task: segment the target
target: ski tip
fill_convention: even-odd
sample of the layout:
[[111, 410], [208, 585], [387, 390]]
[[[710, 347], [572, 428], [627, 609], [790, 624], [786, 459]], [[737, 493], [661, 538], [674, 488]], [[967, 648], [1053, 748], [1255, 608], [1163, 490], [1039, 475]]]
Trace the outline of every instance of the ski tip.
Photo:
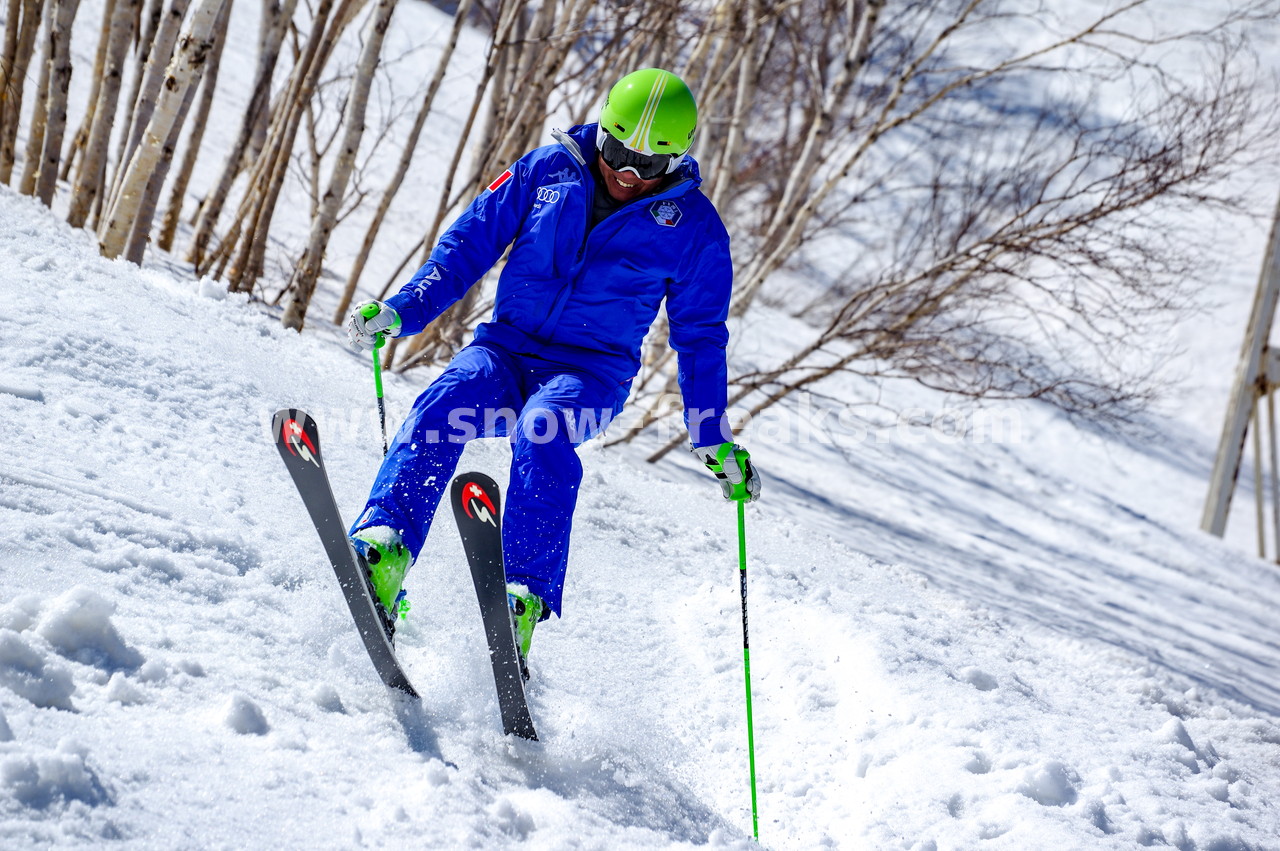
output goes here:
[[462, 489], [471, 486], [476, 486], [488, 492], [493, 493], [499, 492], [499, 488], [495, 480], [486, 474], [476, 471], [471, 471], [455, 475], [452, 485], [453, 490], [455, 494], [459, 493]]
[[319, 466], [320, 442], [317, 423], [309, 414], [299, 409], [281, 409], [274, 414], [272, 430], [274, 439], [282, 455], [288, 461], [293, 457]]
[[486, 523], [496, 528], [501, 506], [500, 491], [497, 484], [491, 477], [479, 472], [469, 472], [455, 476], [451, 489], [455, 516]]
[[314, 423], [313, 419], [305, 410], [293, 408], [283, 408], [276, 411], [273, 417], [273, 423], [277, 428], [273, 429], [278, 433], [279, 429], [278, 427], [288, 420], [294, 420], [301, 423], [311, 422]]

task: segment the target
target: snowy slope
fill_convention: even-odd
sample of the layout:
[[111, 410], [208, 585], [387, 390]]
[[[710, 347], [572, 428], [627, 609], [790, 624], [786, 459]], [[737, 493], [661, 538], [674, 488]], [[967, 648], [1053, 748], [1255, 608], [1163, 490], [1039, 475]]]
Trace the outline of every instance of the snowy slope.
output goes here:
[[[641, 461], [652, 445], [588, 448], [564, 619], [539, 628], [532, 699], [541, 745], [502, 739], [480, 626], [451, 518], [443, 518], [408, 584], [416, 607], [400, 644], [423, 704], [401, 704], [378, 685], [266, 429], [275, 408], [303, 406], [319, 418], [338, 498], [349, 516], [360, 507], [378, 461], [379, 441], [368, 366], [325, 322], [336, 293], [324, 280], [304, 336], [283, 331], [269, 310], [234, 299], [161, 256], [142, 269], [100, 260], [87, 233], [71, 231], [40, 206], [0, 189], [0, 847], [95, 847], [110, 839], [136, 848], [399, 847], [661, 848], [708, 844], [746, 847], [750, 833], [733, 511], [682, 452], [657, 467]], [[1085, 848], [1280, 849], [1280, 584], [1275, 567], [1250, 559], [1249, 506], [1241, 494], [1226, 545], [1194, 531], [1263, 233], [1224, 233], [1222, 279], [1207, 297], [1226, 306], [1185, 326], [1188, 378], [1176, 418], [1157, 420], [1152, 440], [1125, 442], [1081, 431], [1031, 404], [996, 412], [1004, 440], [951, 439], [945, 428], [845, 425], [836, 418], [757, 422], [744, 438], [766, 474], [765, 500], [750, 509], [752, 647], [763, 842], [773, 848]], [[447, 17], [428, 7], [401, 5], [375, 112], [402, 109], [428, 77]], [[422, 156], [397, 202], [363, 288], [375, 292], [433, 212], [441, 165]], [[238, 5], [207, 146], [224, 147], [247, 94], [258, 9]], [[769, 356], [804, 328], [762, 313], [735, 330], [735, 356]], [[843, 381], [841, 395], [920, 411], [926, 422], [949, 401], [919, 389]], [[454, 133], [474, 83], [463, 67], [448, 78], [432, 125]], [[462, 463], [505, 480], [507, 449], [501, 441], [473, 444]], [[91, 63], [102, 9], [86, 1], [73, 42], [79, 68]], [[390, 417], [398, 421], [430, 374], [388, 379]], [[345, 271], [366, 209], [337, 232], [329, 261]], [[282, 256], [305, 237], [305, 219], [281, 215]], [[82, 111], [88, 74], [73, 78], [71, 115]], [[215, 153], [195, 177], [193, 197], [211, 182]], [[462, 56], [479, 57], [484, 40], [466, 32]], [[308, 207], [292, 184], [283, 211]], [[364, 177], [365, 188], [381, 186], [386, 162]]]
[[[684, 462], [650, 468], [633, 447], [588, 450], [565, 617], [539, 630], [531, 705], [545, 742], [533, 745], [502, 740], [474, 602], [450, 519], [443, 518], [408, 585], [416, 606], [400, 643], [422, 704], [401, 704], [375, 682], [318, 545], [265, 432], [273, 409], [300, 405], [320, 417], [338, 498], [349, 515], [360, 505], [379, 454], [368, 367], [329, 327], [297, 337], [257, 307], [220, 298], [221, 286], [99, 259], [88, 233], [72, 231], [37, 204], [0, 188], [0, 738], [0, 840], [7, 846], [90, 846], [115, 838], [132, 847], [658, 847], [745, 843], [750, 831], [733, 516], [713, 485]], [[863, 441], [854, 467], [835, 448], [759, 439], [753, 446], [769, 476], [767, 498], [750, 512], [754, 676], [763, 842], [775, 848], [1090, 848], [1164, 844], [1185, 848], [1280, 848], [1280, 702], [1276, 696], [1276, 574], [1220, 543], [1134, 514], [1122, 502], [1124, 467], [1143, 460], [1126, 446], [1102, 446], [1043, 416], [1029, 445], [950, 446], [937, 441]], [[491, 440], [471, 445], [462, 463], [505, 479], [506, 445]], [[1027, 468], [1039, 442], [1090, 467], [1090, 490], [1059, 459], [1040, 477]], [[393, 415], [407, 407], [426, 375], [388, 382]]]

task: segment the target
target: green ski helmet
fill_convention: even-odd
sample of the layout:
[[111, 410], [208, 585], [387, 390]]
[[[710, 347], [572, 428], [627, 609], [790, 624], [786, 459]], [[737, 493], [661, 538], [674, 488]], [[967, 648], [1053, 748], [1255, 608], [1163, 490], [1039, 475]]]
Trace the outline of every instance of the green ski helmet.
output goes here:
[[670, 155], [676, 166], [692, 146], [697, 124], [697, 108], [692, 92], [680, 78], [671, 72], [655, 68], [647, 68], [627, 74], [613, 86], [600, 113], [599, 127], [631, 150], [646, 155]]

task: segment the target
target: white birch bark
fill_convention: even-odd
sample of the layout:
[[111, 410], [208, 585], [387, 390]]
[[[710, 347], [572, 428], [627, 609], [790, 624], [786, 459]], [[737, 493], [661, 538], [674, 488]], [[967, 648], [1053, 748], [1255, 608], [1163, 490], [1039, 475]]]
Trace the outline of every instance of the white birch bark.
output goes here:
[[[23, 0], [8, 0], [6, 7], [5, 29], [3, 51], [0, 55], [0, 144], [6, 137], [12, 111], [15, 122], [18, 110], [12, 109], [12, 98], [11, 91], [13, 84], [21, 81], [21, 74], [15, 79], [15, 68], [17, 61], [20, 37], [25, 23], [22, 19]], [[8, 165], [11, 170], [12, 157]], [[0, 155], [1, 162], [4, 155]], [[18, 102], [20, 107], [20, 96]]]
[[[766, 248], [750, 261], [735, 290], [733, 316], [741, 316], [749, 308], [764, 281], [798, 245], [798, 239], [818, 208], [818, 203], [842, 177], [834, 181], [828, 180], [823, 189], [814, 192], [811, 185], [825, 156], [830, 154], [828, 141], [835, 119], [836, 109], [850, 94], [866, 59], [870, 44], [886, 0], [867, 0], [855, 4], [856, 16], [851, 19], [851, 31], [847, 40], [847, 53], [836, 77], [827, 90], [817, 119], [810, 124], [810, 130], [780, 199], [772, 208], [764, 243]], [[981, 0], [971, 0], [960, 15], [967, 15]]]
[[21, 0], [9, 0], [6, 4], [5, 33], [2, 52], [0, 52], [0, 109], [4, 104], [17, 50], [18, 38], [21, 27], [21, 16], [22, 4]]
[[53, 19], [54, 0], [43, 0], [40, 20], [46, 21], [41, 57], [38, 62], [39, 76], [34, 94], [34, 104], [25, 153], [19, 190], [21, 194], [28, 195], [34, 194], [40, 159], [47, 122], [47, 95], [50, 82], [52, 41], [47, 32]]
[[59, 0], [51, 29], [51, 52], [46, 112], [46, 123], [34, 193], [47, 207], [51, 203], [57, 179], [67, 115], [67, 95], [73, 70], [70, 47], [72, 28], [80, 0]]
[[264, 0], [262, 27], [259, 40], [260, 49], [253, 93], [243, 116], [238, 138], [227, 156], [218, 182], [202, 204], [186, 259], [194, 264], [202, 272], [207, 271], [205, 263], [208, 246], [235, 179], [252, 157], [247, 155], [247, 151], [252, 150], [251, 140], [258, 125], [264, 124], [269, 111], [271, 81], [288, 27], [292, 20], [297, 0], [285, 0], [283, 5], [273, 0]]
[[[39, 29], [41, 0], [20, 0], [10, 0], [6, 29], [6, 69], [0, 94], [0, 183], [8, 184], [11, 178], [16, 156], [16, 135], [21, 112], [25, 84]], [[10, 36], [13, 40], [13, 51], [11, 55], [8, 48]], [[13, 11], [20, 7], [20, 17]]]
[[167, 83], [168, 70], [190, 0], [172, 0], [160, 20], [154, 40], [150, 45], [148, 57], [132, 110], [128, 132], [122, 138], [122, 145], [116, 173], [113, 178], [109, 205], [113, 205], [115, 196], [120, 190], [125, 174], [125, 166], [129, 163], [155, 108], [161, 85]]
[[96, 195], [101, 189], [100, 182], [120, 93], [124, 66], [136, 16], [141, 0], [116, 0], [110, 23], [110, 35], [97, 102], [92, 107], [93, 122], [89, 130], [84, 155], [74, 186], [68, 221], [72, 227], [83, 227]]
[[106, 0], [92, 78], [92, 88], [81, 124], [68, 146], [63, 158], [60, 179], [68, 180], [78, 154], [82, 153], [89, 136], [95, 109], [104, 79], [111, 34], [111, 22], [115, 12], [116, 0]]
[[285, 327], [301, 331], [322, 265], [324, 255], [353, 170], [365, 126], [368, 97], [384, 40], [397, 0], [379, 0], [372, 14], [344, 115], [344, 136], [328, 187], [313, 223], [308, 246], [294, 272], [290, 285], [294, 294], [286, 306], [282, 321]]
[[202, 0], [179, 40], [178, 48], [165, 76], [158, 100], [141, 140], [128, 164], [120, 190], [104, 220], [100, 236], [100, 250], [105, 257], [116, 258], [122, 253], [142, 202], [144, 192], [154, 172], [189, 88], [199, 80], [215, 35], [216, 23], [224, 0]]
[[[157, 246], [164, 251], [170, 251], [188, 188], [201, 147], [217, 84], [225, 38], [217, 38], [201, 81], [201, 97], [191, 121], [191, 130], [182, 162], [171, 187], [170, 200], [157, 241]], [[219, 33], [226, 34], [233, 0], [226, 0], [217, 27]]]
[[713, 205], [719, 208], [723, 207], [733, 173], [733, 168], [741, 142], [745, 123], [749, 120], [748, 103], [753, 81], [758, 70], [755, 52], [755, 44], [759, 28], [760, 0], [750, 0], [746, 11], [745, 34], [738, 58], [738, 77], [727, 137], [719, 152], [718, 167], [715, 171], [707, 194]]
[[[139, 8], [139, 16], [135, 23], [134, 28], [139, 34], [134, 44], [135, 62], [131, 63], [130, 88], [122, 103], [122, 112], [117, 117], [117, 124], [124, 128], [132, 127], [134, 110], [138, 100], [139, 89], [146, 74], [146, 65], [155, 41], [163, 10], [164, 0], [147, 0], [145, 11]], [[128, 132], [121, 132], [115, 160], [117, 169], [122, 168], [128, 162], [124, 157], [124, 148], [128, 141]], [[111, 194], [105, 190], [98, 193], [99, 207], [104, 200], [103, 196]], [[117, 176], [113, 174], [110, 186], [115, 184]]]
[[[187, 89], [167, 137], [164, 141], [156, 166], [141, 195], [141, 199], [123, 252], [125, 259], [141, 266], [160, 194], [172, 163], [178, 139], [197, 90], [199, 82], [193, 82]], [[214, 42], [219, 41], [215, 35]]]
[[[317, 13], [317, 24], [313, 29], [313, 39], [320, 38], [314, 46], [308, 43], [309, 59], [300, 59], [295, 69], [296, 82], [282, 101], [280, 122], [273, 121], [273, 130], [266, 146], [272, 151], [260, 181], [254, 181], [252, 208], [229, 274], [229, 285], [240, 291], [250, 291], [262, 272], [271, 224], [288, 171], [289, 161], [304, 114], [313, 97], [334, 46], [367, 0], [340, 0], [331, 21], [321, 22], [321, 16]], [[321, 0], [320, 9], [326, 8], [327, 0]]]
[[367, 230], [360, 250], [348, 278], [343, 295], [334, 316], [334, 322], [339, 323], [344, 319], [354, 295], [376, 238], [392, 202], [402, 185], [416, 151], [419, 139], [456, 47], [462, 27], [471, 9], [472, 0], [461, 0], [455, 14], [450, 38], [438, 61], [435, 73], [429, 85], [410, 133], [405, 143], [397, 170], [383, 194], [376, 212]]

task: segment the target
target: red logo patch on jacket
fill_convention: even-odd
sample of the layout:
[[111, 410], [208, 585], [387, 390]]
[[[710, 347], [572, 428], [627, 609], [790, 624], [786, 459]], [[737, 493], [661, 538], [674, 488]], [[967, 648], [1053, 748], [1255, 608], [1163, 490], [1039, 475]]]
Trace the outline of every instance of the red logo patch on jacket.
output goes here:
[[499, 177], [488, 186], [488, 191], [495, 191], [499, 188], [512, 177], [512, 172], [508, 169], [502, 173]]

